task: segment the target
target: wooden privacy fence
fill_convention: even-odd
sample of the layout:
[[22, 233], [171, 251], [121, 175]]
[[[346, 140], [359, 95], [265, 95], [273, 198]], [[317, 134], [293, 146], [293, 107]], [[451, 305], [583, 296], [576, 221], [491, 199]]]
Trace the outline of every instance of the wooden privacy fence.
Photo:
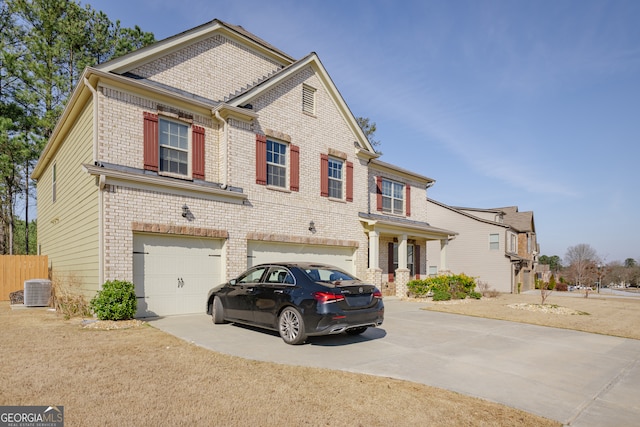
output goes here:
[[48, 256], [28, 255], [0, 255], [0, 301], [9, 301], [9, 293], [24, 289], [24, 281], [32, 279], [49, 279], [48, 260]]

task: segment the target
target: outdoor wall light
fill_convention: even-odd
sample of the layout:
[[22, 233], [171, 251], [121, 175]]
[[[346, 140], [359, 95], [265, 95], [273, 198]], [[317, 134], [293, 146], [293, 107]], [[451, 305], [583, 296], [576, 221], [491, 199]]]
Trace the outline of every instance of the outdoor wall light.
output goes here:
[[187, 218], [187, 217], [189, 214], [189, 208], [185, 203], [182, 208], [182, 217]]
[[316, 231], [315, 225], [313, 221], [310, 221], [308, 230], [311, 231], [313, 233], [317, 232]]

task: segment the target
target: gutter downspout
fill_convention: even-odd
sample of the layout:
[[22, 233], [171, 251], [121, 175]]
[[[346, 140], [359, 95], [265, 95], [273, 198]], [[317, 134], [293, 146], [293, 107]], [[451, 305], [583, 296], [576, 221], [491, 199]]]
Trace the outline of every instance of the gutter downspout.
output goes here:
[[220, 156], [221, 160], [221, 188], [226, 189], [228, 185], [228, 123], [223, 119], [218, 110], [217, 109], [214, 113], [216, 119], [222, 123], [223, 127], [223, 135], [222, 142], [220, 145], [221, 151]]
[[[103, 190], [105, 185], [106, 177], [102, 174], [99, 179], [98, 206], [98, 289], [102, 289], [102, 285], [104, 281], [104, 217], [103, 213], [104, 209]], [[98, 105], [98, 93], [85, 76], [83, 80], [85, 86], [91, 91], [93, 100], [93, 151], [92, 155], [93, 165], [98, 164], [98, 120], [99, 116]]]

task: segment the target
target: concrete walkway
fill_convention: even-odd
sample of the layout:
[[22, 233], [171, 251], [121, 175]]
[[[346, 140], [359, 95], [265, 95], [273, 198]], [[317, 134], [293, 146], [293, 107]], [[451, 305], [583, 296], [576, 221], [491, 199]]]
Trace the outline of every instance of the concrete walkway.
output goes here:
[[250, 359], [280, 363], [333, 369], [402, 379], [429, 385], [492, 401], [558, 421], [566, 425], [583, 427], [600, 426], [637, 426], [640, 422], [640, 341], [559, 329], [421, 310], [425, 304], [385, 298], [385, 323], [379, 328], [370, 329], [359, 337], [339, 336], [310, 338], [307, 344], [300, 346], [286, 345], [276, 333], [230, 324], [214, 325], [209, 316], [202, 314], [152, 319], [150, 324], [177, 337], [215, 351]]

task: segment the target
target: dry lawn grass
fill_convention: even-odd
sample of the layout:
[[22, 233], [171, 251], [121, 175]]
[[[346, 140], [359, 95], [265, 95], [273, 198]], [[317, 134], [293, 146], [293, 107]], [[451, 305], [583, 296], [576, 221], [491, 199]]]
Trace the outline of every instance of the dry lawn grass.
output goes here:
[[214, 425], [237, 426], [279, 426], [283, 425], [338, 426], [436, 425], [441, 426], [559, 426], [559, 423], [504, 406], [419, 384], [386, 378], [319, 369], [287, 366], [247, 360], [210, 351], [185, 342], [147, 325], [128, 329], [106, 330], [83, 328], [79, 319], [64, 320], [63, 316], [47, 310], [11, 310], [7, 302], [0, 304], [0, 378], [0, 405], [64, 405], [66, 426]]
[[592, 293], [586, 298], [573, 294], [554, 292], [546, 299], [545, 306], [550, 307], [555, 305], [559, 307], [589, 314], [558, 314], [535, 309], [531, 310], [515, 309], [509, 306], [515, 304], [528, 304], [539, 305], [541, 301], [540, 295], [532, 294], [502, 294], [495, 298], [483, 298], [479, 300], [466, 299], [457, 303], [453, 300], [449, 303], [430, 303], [424, 307], [429, 310], [526, 323], [588, 332], [635, 339], [640, 339], [640, 298], [619, 298]]

